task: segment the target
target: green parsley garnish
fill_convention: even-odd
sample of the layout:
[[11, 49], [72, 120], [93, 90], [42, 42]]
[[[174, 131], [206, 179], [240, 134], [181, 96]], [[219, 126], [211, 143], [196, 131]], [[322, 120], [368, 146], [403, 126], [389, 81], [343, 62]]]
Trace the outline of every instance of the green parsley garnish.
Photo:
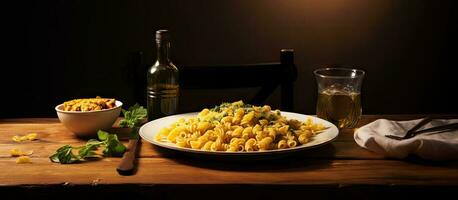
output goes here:
[[[99, 140], [91, 139], [83, 146], [74, 147], [70, 145], [66, 145], [58, 149], [55, 154], [49, 157], [52, 162], [64, 164], [68, 164], [75, 163], [83, 161], [88, 158], [91, 158], [105, 156], [122, 156], [126, 149], [126, 147], [118, 140], [117, 135], [113, 134], [100, 130], [99, 130], [97, 134]], [[103, 147], [103, 154], [99, 154], [95, 151]], [[76, 150], [78, 150], [76, 155], [75, 152]]]
[[135, 104], [135, 105], [131, 107], [127, 110], [122, 110], [124, 117], [124, 119], [120, 121], [120, 126], [123, 127], [127, 127], [132, 128], [137, 126], [141, 124], [141, 123], [147, 116], [147, 110], [143, 107], [138, 104]]
[[[99, 140], [93, 139], [88, 140], [86, 144], [83, 146], [74, 147], [70, 145], [66, 145], [59, 148], [54, 154], [49, 157], [52, 163], [53, 162], [64, 164], [69, 164], [74, 163], [81, 162], [89, 158], [100, 157], [104, 156], [121, 157], [126, 150], [126, 147], [120, 142], [116, 134], [111, 134], [105, 131], [99, 130], [97, 134]], [[147, 110], [143, 107], [137, 104], [136, 104], [127, 110], [122, 110], [125, 118], [120, 121], [120, 127], [127, 127], [136, 129], [142, 122], [146, 118], [147, 114]], [[102, 154], [96, 152], [99, 148], [103, 148]], [[133, 131], [134, 134], [137, 131]], [[137, 135], [138, 138], [138, 132]]]

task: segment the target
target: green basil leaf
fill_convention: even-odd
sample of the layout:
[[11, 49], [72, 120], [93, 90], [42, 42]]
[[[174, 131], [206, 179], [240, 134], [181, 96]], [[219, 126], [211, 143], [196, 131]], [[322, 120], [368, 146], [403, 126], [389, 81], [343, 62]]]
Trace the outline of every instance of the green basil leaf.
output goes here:
[[147, 111], [144, 107], [139, 105], [140, 104], [135, 104], [135, 105], [131, 107], [126, 111], [127, 110], [121, 110], [123, 111], [124, 119], [123, 118], [120, 122], [120, 126], [123, 127], [128, 127], [132, 128], [139, 125], [140, 125], [141, 121], [147, 117]]
[[[100, 147], [104, 147], [103, 152], [104, 156], [122, 156], [127, 149], [118, 139], [117, 135], [108, 133], [108, 132], [102, 130], [98, 130], [97, 135], [99, 140], [94, 139], [88, 140], [84, 146], [77, 147], [73, 147], [69, 145], [65, 145], [56, 150], [54, 154], [49, 157], [50, 161], [63, 164], [67, 164], [79, 162], [83, 161], [86, 158], [99, 156], [95, 151]], [[122, 110], [124, 115], [124, 119], [119, 123], [123, 127], [128, 127], [133, 128], [131, 135], [131, 137], [136, 136], [133, 134], [137, 133], [138, 138], [137, 127], [147, 116], [147, 110], [143, 107], [138, 104], [136, 104], [127, 110]], [[74, 149], [78, 149], [78, 153], [76, 156], [73, 152]]]
[[105, 142], [106, 147], [105, 148], [103, 152], [105, 156], [123, 156], [121, 155], [125, 152], [126, 148], [118, 139], [117, 135], [113, 134], [110, 134]]
[[94, 150], [96, 150], [100, 144], [100, 142], [96, 143], [92, 142], [94, 143], [88, 143], [78, 151], [80, 157], [84, 159], [84, 158], [91, 157], [92, 157], [97, 154], [95, 154]]
[[73, 154], [72, 149], [73, 151], [73, 147], [69, 145], [65, 145], [57, 150], [56, 153], [49, 157], [52, 162], [59, 162], [63, 164], [68, 164], [80, 161], [80, 157]]
[[103, 141], [106, 140], [107, 140], [107, 138], [109, 134], [109, 133], [102, 130], [99, 130], [97, 133], [99, 140]]

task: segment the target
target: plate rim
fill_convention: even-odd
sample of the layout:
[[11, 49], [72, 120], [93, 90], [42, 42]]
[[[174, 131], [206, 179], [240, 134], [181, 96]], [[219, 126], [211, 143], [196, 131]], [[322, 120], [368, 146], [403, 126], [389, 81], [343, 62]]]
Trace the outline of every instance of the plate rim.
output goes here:
[[312, 115], [308, 115], [294, 112], [281, 111], [282, 114], [289, 114], [300, 115], [306, 117], [311, 117], [314, 119], [318, 119], [327, 122], [331, 127], [329, 128], [337, 130], [335, 136], [328, 140], [318, 144], [310, 146], [306, 146], [302, 145], [291, 148], [260, 151], [242, 152], [237, 152], [215, 151], [210, 151], [198, 149], [186, 148], [175, 146], [168, 145], [162, 142], [157, 142], [154, 138], [151, 140], [146, 137], [144, 131], [145, 127], [153, 123], [158, 120], [163, 120], [166, 118], [171, 118], [183, 116], [192, 115], [197, 116], [198, 112], [181, 113], [160, 118], [150, 121], [142, 125], [139, 130], [139, 134], [141, 138], [154, 145], [164, 148], [177, 151], [189, 153], [203, 154], [210, 155], [233, 156], [237, 156], [244, 155], [242, 156], [257, 155], [266, 155], [273, 154], [290, 153], [303, 150], [312, 149], [323, 146], [332, 142], [337, 138], [340, 133], [340, 131], [335, 125], [328, 121], [317, 117]]

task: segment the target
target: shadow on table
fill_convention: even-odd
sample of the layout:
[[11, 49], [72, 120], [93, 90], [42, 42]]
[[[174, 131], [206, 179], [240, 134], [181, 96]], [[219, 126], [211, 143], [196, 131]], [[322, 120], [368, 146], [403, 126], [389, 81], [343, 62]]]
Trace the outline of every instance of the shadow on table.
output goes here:
[[458, 169], [458, 160], [427, 160], [415, 155], [409, 155], [407, 158], [403, 159], [405, 161], [413, 164], [426, 166], [439, 167], [449, 168], [454, 169]]
[[168, 158], [180, 164], [189, 165], [196, 167], [213, 169], [217, 170], [242, 171], [254, 171], [258, 172], [262, 171], [269, 172], [281, 170], [296, 171], [310, 170], [328, 168], [335, 156], [336, 149], [332, 143], [317, 148], [304, 150], [295, 152], [291, 152], [273, 155], [230, 156], [205, 155], [186, 152], [179, 152], [155, 146], [152, 147], [163, 157]]

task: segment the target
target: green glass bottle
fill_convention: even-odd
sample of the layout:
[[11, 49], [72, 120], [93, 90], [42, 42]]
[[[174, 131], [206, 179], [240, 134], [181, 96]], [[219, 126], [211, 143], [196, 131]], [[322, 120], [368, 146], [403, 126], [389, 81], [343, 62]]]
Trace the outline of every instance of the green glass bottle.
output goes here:
[[155, 63], [148, 69], [147, 78], [147, 101], [148, 119], [152, 120], [176, 113], [178, 108], [179, 87], [178, 78], [178, 69], [171, 61], [169, 57], [170, 51], [170, 34], [168, 30], [156, 30], [156, 36], [157, 58]]

